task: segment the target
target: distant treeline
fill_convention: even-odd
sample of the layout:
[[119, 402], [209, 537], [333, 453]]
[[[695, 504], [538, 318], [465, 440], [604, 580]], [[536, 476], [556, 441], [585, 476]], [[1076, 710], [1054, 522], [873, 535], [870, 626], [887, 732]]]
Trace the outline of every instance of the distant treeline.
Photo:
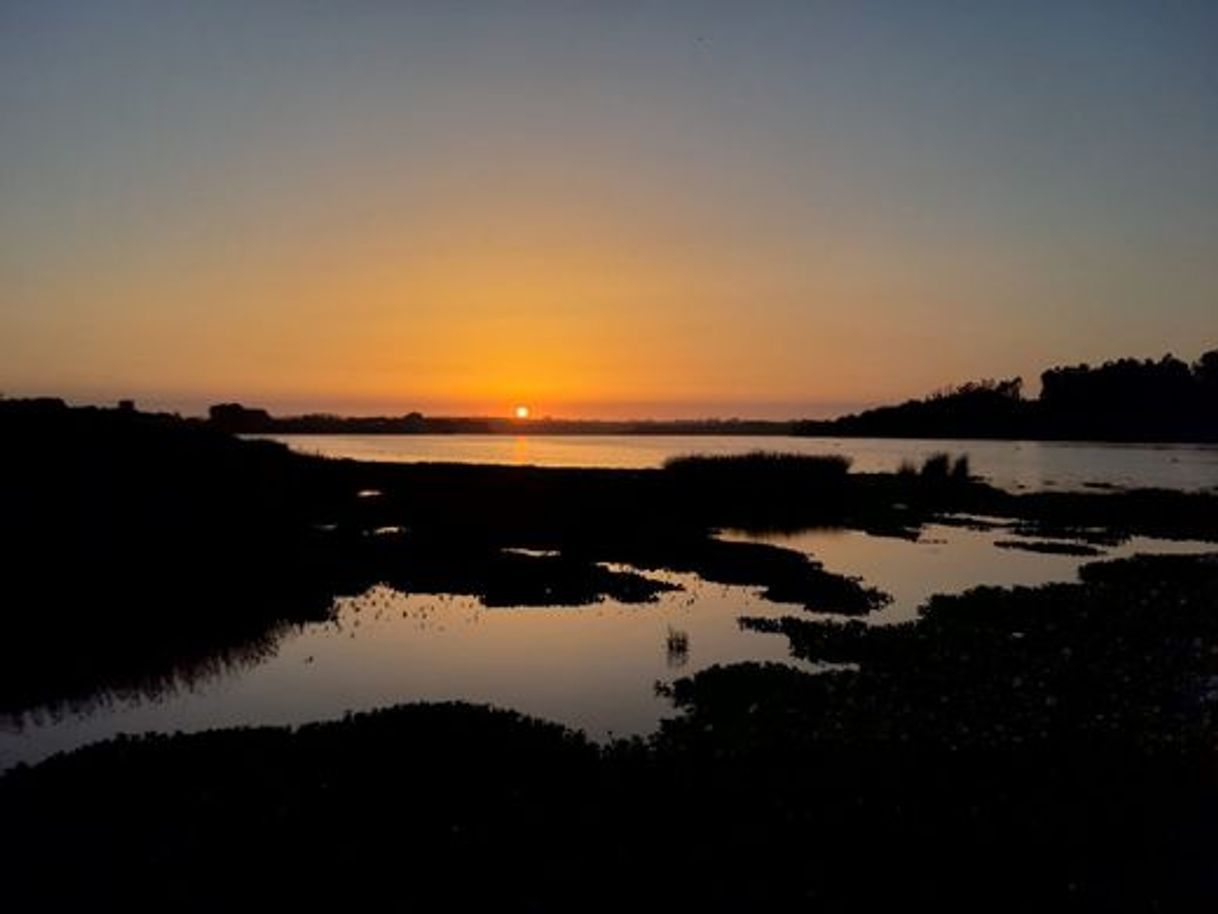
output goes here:
[[[278, 417], [263, 409], [230, 402], [211, 406], [205, 424], [216, 430], [236, 434], [464, 434], [804, 436], [1190, 442], [1218, 442], [1218, 348], [1205, 353], [1191, 365], [1169, 354], [1158, 360], [1125, 358], [1095, 366], [1054, 367], [1041, 374], [1041, 393], [1034, 399], [1024, 397], [1022, 378], [973, 381], [895, 406], [886, 406], [830, 420], [699, 419], [695, 420], [627, 420], [521, 419], [486, 417], [434, 417], [415, 412], [390, 417], [345, 417], [326, 413]], [[120, 410], [135, 412], [132, 401], [122, 401]], [[41, 401], [64, 406], [60, 400]]]
[[787, 421], [748, 420], [683, 420], [661, 421], [574, 420], [545, 418], [525, 420], [489, 417], [428, 417], [416, 411], [397, 417], [345, 417], [329, 414], [315, 414], [287, 417], [274, 417], [266, 409], [248, 408], [236, 402], [212, 406], [208, 412], [211, 425], [226, 431], [242, 434], [499, 434], [676, 435], [790, 435], [794, 423]]
[[972, 382], [924, 398], [827, 421], [795, 422], [793, 434], [812, 436], [844, 436], [1085, 440], [1108, 441], [1218, 441], [1218, 350], [1210, 350], [1191, 365], [1169, 355], [1156, 360], [1119, 359], [1096, 366], [1055, 367], [1041, 374], [1041, 391], [1037, 400], [1023, 397], [1021, 378]]

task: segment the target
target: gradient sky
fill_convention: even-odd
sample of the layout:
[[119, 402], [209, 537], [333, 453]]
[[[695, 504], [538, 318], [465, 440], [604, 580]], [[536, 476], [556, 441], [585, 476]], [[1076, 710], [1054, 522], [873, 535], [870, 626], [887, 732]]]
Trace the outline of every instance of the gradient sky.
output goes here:
[[79, 2], [0, 2], [0, 391], [92, 401], [123, 397], [191, 412], [230, 397], [284, 411], [502, 413], [522, 401], [538, 415], [812, 415], [915, 395], [967, 378], [1036, 374], [1052, 364], [1171, 352], [1189, 360], [1218, 343], [1218, 2], [1148, 2], [652, 2]]

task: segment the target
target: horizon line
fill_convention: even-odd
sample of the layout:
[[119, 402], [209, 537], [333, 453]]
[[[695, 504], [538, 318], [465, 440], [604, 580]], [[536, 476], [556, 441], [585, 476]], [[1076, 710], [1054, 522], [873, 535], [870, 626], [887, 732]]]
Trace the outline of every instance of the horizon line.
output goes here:
[[[827, 402], [799, 404], [792, 402], [761, 401], [755, 404], [756, 413], [735, 412], [631, 413], [604, 415], [572, 413], [548, 412], [540, 414], [530, 405], [531, 416], [521, 419], [513, 415], [514, 405], [498, 411], [461, 410], [431, 411], [421, 407], [399, 407], [395, 409], [355, 406], [354, 410], [302, 408], [291, 402], [276, 404], [273, 397], [264, 398], [179, 396], [71, 394], [38, 392], [8, 391], [0, 394], [0, 402], [30, 399], [57, 399], [72, 407], [118, 408], [120, 404], [130, 402], [140, 412], [173, 414], [188, 418], [207, 419], [209, 407], [234, 403], [251, 410], [263, 409], [274, 419], [325, 417], [357, 420], [398, 419], [414, 414], [430, 419], [513, 422], [522, 424], [550, 422], [579, 422], [593, 424], [636, 423], [712, 423], [755, 422], [774, 423], [829, 420], [884, 404], [876, 401]], [[674, 401], [669, 407], [679, 411], [682, 406]], [[607, 403], [604, 408], [611, 411], [615, 404]]]

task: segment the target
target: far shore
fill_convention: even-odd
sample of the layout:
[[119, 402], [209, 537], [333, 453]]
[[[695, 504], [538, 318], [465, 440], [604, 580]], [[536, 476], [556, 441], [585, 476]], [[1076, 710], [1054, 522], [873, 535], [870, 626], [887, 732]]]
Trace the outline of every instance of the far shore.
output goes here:
[[922, 398], [830, 419], [767, 420], [746, 418], [670, 420], [603, 420], [530, 417], [527, 406], [518, 406], [513, 417], [428, 417], [417, 411], [394, 417], [345, 417], [321, 413], [277, 418], [264, 409], [232, 402], [211, 406], [207, 422], [223, 432], [261, 434], [407, 434], [775, 436], [969, 440], [1006, 440], [1152, 443], [1218, 443], [1218, 350], [1211, 350], [1191, 366], [1169, 355], [1158, 361], [1123, 359], [1098, 366], [1057, 367], [1041, 373], [1041, 391], [1035, 399], [1024, 396], [1022, 378], [969, 382]]

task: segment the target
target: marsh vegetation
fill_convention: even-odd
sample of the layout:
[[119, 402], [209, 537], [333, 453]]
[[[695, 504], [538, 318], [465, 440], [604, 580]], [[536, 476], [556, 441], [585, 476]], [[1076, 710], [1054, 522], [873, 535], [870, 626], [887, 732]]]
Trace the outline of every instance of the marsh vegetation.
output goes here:
[[[659, 629], [660, 656], [675, 679], [661, 688], [673, 711], [654, 735], [594, 743], [580, 733], [510, 712], [462, 704], [410, 705], [323, 724], [117, 739], [11, 771], [0, 780], [5, 863], [49, 905], [129, 897], [132, 866], [150, 897], [171, 894], [201, 908], [220, 904], [240, 876], [283, 904], [350, 903], [391, 893], [403, 903], [533, 910], [619, 908], [638, 900], [721, 909], [804, 905], [863, 910], [895, 902], [959, 907], [985, 896], [988, 908], [1168, 906], [1218, 899], [1205, 849], [1218, 837], [1213, 756], [1218, 646], [1218, 565], [1212, 557], [1160, 556], [1084, 565], [1076, 583], [978, 590], [930, 599], [914, 621], [870, 625], [889, 595], [782, 542], [797, 530], [840, 529], [913, 543], [930, 527], [979, 528], [1046, 559], [1075, 560], [1143, 535], [1218, 542], [1218, 505], [1213, 494], [1152, 491], [1011, 494], [975, 480], [957, 453], [905, 472], [853, 474], [844, 460], [757, 454], [735, 459], [683, 458], [657, 470], [589, 471], [442, 465], [373, 465], [312, 459], [166, 417], [4, 403], [3, 484], [13, 639], [4, 640], [0, 698], [7, 709], [81, 700], [105, 688], [149, 688], [185, 664], [259, 662], [287, 626], [334, 623], [337, 602], [375, 590], [468, 600], [490, 613], [516, 606], [651, 606], [680, 597], [681, 578], [746, 588], [774, 613], [740, 613], [743, 627], [791, 651], [793, 663], [687, 664], [700, 645], [684, 624]], [[328, 862], [307, 883], [275, 878], [322, 849]], [[699, 877], [654, 885], [658, 833], [664, 867]], [[892, 848], [885, 879], [874, 879], [874, 847]], [[374, 615], [399, 609], [379, 600]]]

